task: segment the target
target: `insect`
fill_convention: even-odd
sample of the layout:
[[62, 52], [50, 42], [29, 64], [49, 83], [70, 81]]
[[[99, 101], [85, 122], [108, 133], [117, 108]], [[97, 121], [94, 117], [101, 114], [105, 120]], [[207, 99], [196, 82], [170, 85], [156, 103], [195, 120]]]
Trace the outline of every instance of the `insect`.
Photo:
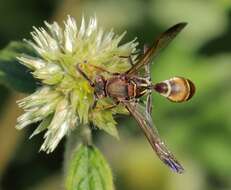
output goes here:
[[[186, 25], [186, 23], [178, 23], [161, 34], [150, 48], [143, 48], [145, 49], [144, 53], [138, 61], [134, 65], [132, 62], [131, 56], [128, 57], [132, 65], [130, 69], [124, 73], [110, 73], [112, 76], [106, 79], [101, 75], [97, 75], [94, 81], [89, 78], [84, 72], [80, 64], [77, 64], [77, 71], [87, 80], [94, 90], [95, 100], [93, 108], [95, 108], [98, 99], [108, 97], [112, 98], [116, 103], [110, 107], [114, 107], [118, 104], [123, 104], [135, 119], [147, 138], [153, 149], [162, 161], [175, 172], [182, 173], [184, 169], [167, 147], [161, 139], [151, 117], [152, 107], [152, 101], [151, 94], [153, 91], [158, 93], [170, 100], [174, 102], [183, 102], [189, 100], [193, 95], [195, 91], [195, 86], [191, 81], [182, 77], [176, 77], [157, 83], [152, 83], [150, 73], [150, 65], [152, 61], [160, 52], [164, 48], [169, 44]], [[138, 99], [146, 94], [146, 105], [144, 106], [139, 103]], [[144, 70], [144, 76], [140, 76], [139, 71], [143, 68]], [[103, 70], [102, 68], [96, 68]]]

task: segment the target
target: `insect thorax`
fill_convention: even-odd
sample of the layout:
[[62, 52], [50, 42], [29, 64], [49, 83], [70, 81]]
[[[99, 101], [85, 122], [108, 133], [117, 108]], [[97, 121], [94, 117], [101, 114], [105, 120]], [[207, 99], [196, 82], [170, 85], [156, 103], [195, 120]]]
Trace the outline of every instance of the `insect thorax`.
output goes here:
[[148, 88], [150, 82], [143, 78], [137, 77], [129, 77], [117, 76], [119, 77], [115, 77], [108, 80], [106, 86], [106, 92], [109, 97], [111, 97], [119, 99], [125, 99], [127, 100], [137, 98], [143, 95], [147, 92], [147, 88]]

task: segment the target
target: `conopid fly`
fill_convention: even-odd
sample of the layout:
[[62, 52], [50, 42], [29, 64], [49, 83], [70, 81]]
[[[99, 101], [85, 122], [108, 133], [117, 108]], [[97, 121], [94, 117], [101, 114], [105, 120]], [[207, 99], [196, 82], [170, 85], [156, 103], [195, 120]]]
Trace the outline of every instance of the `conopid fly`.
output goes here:
[[[184, 169], [169, 150], [159, 136], [158, 132], [153, 123], [151, 116], [152, 104], [151, 93], [154, 91], [164, 96], [171, 101], [176, 102], [183, 102], [189, 100], [193, 95], [195, 91], [194, 84], [189, 80], [182, 77], [176, 77], [157, 83], [151, 83], [150, 69], [149, 69], [151, 61], [158, 55], [160, 51], [168, 45], [186, 25], [186, 23], [178, 23], [160, 35], [151, 47], [146, 49], [140, 59], [134, 64], [132, 63], [131, 54], [128, 58], [132, 65], [130, 69], [124, 73], [111, 73], [102, 68], [97, 68], [110, 73], [111, 77], [106, 79], [101, 75], [96, 76], [95, 80], [91, 80], [86, 74], [81, 67], [81, 64], [77, 64], [77, 70], [89, 83], [94, 88], [95, 102], [93, 108], [97, 105], [97, 99], [102, 98], [109, 97], [113, 99], [115, 103], [112, 107], [121, 104], [125, 106], [130, 113], [136, 120], [147, 138], [152, 147], [161, 160], [166, 164], [174, 171], [178, 173], [182, 173]], [[147, 96], [146, 107], [142, 106], [138, 101], [138, 99], [145, 95]], [[140, 76], [139, 72], [141, 68], [144, 68], [145, 72], [144, 76]]]

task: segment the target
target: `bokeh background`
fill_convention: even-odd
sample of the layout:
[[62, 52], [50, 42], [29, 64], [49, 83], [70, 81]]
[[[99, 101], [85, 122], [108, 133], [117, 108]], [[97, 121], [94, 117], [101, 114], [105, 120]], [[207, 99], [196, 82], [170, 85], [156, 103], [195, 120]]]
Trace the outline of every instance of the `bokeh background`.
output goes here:
[[[141, 48], [144, 43], [150, 44], [159, 33], [175, 23], [182, 21], [188, 22], [188, 26], [158, 58], [152, 66], [152, 73], [153, 81], [159, 81], [175, 76], [186, 76], [195, 82], [197, 89], [195, 97], [190, 102], [179, 104], [172, 103], [153, 93], [153, 117], [162, 137], [186, 168], [186, 172], [182, 175], [177, 175], [169, 171], [157, 158], [133, 119], [129, 117], [118, 117], [120, 142], [98, 130], [94, 132], [95, 142], [104, 153], [112, 168], [117, 189], [124, 190], [231, 190], [231, 184], [231, 38], [231, 0], [81, 0], [0, 0], [0, 47], [3, 48], [11, 41], [30, 37], [31, 26], [43, 26], [43, 20], [52, 21], [56, 20], [61, 24], [68, 14], [79, 20], [83, 14], [86, 17], [97, 15], [100, 24], [106, 29], [112, 28], [119, 33], [127, 31], [125, 41], [137, 37]], [[22, 112], [17, 107], [15, 101], [26, 95], [7, 88], [4, 84], [0, 84], [0, 190], [51, 190], [63, 189], [63, 173], [62, 166], [65, 140], [59, 145], [55, 152], [49, 155], [37, 152], [43, 140], [41, 134], [31, 140], [27, 140], [34, 126], [22, 131], [18, 131], [14, 128], [17, 116]]]

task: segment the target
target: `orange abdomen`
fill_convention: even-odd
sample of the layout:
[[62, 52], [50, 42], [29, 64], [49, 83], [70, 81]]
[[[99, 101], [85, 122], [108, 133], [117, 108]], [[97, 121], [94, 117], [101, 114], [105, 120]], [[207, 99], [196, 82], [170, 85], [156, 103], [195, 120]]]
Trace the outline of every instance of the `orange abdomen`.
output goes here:
[[155, 91], [156, 91], [167, 98], [171, 101], [176, 102], [183, 102], [189, 100], [195, 93], [195, 87], [193, 83], [188, 79], [186, 79], [182, 77], [174, 77], [170, 79], [156, 84], [154, 86]]

